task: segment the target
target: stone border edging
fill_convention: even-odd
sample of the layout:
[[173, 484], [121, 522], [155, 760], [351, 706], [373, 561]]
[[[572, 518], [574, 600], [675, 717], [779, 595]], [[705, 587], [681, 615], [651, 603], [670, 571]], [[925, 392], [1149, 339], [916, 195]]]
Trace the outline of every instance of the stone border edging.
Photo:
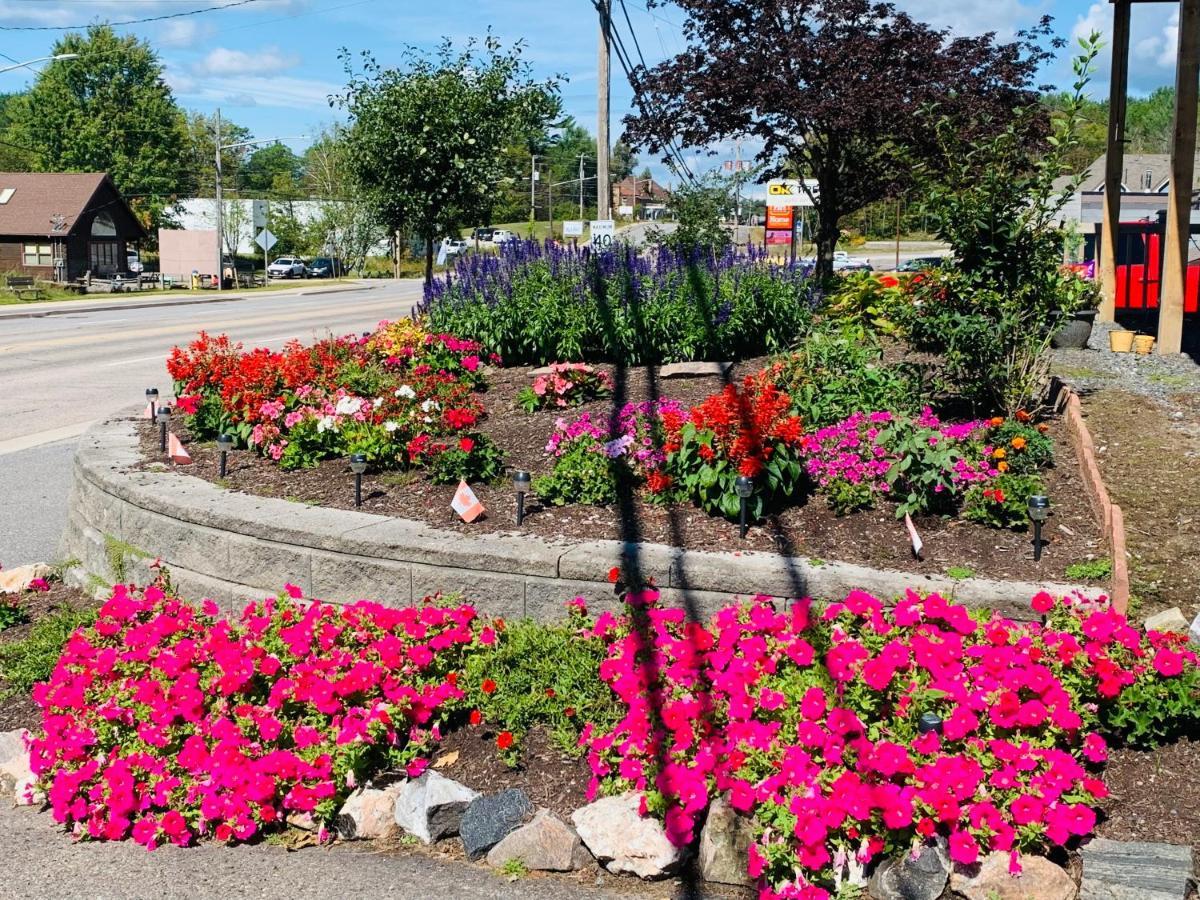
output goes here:
[[1059, 404], [1065, 406], [1065, 414], [1072, 442], [1077, 455], [1090, 502], [1100, 522], [1112, 556], [1111, 603], [1119, 613], [1127, 613], [1130, 597], [1130, 588], [1124, 516], [1120, 506], [1112, 502], [1097, 463], [1094, 440], [1083, 417], [1081, 400], [1076, 392], [1064, 385], [1060, 394]]
[[177, 470], [135, 469], [142, 460], [132, 418], [105, 422], [85, 433], [76, 452], [69, 518], [60, 555], [81, 561], [75, 581], [132, 579], [130, 571], [114, 572], [113, 567], [144, 566], [150, 558], [162, 559], [184, 595], [210, 597], [232, 612], [237, 601], [274, 594], [291, 581], [307, 595], [337, 602], [367, 598], [404, 605], [438, 592], [464, 594], [488, 614], [549, 620], [563, 616], [565, 601], [577, 595], [600, 607], [616, 608], [608, 571], [634, 557], [644, 576], [653, 578], [665, 601], [704, 619], [734, 598], [763, 593], [784, 601], [800, 596], [838, 600], [856, 588], [890, 599], [909, 589], [939, 593], [970, 606], [994, 608], [1010, 617], [1030, 618], [1029, 598], [1042, 589], [1061, 595], [1085, 588], [1065, 584], [947, 578], [747, 551], [689, 551], [657, 544], [626, 544], [619, 541], [553, 541], [517, 532], [472, 536], [442, 531], [420, 522], [348, 510], [330, 509], [233, 492]]

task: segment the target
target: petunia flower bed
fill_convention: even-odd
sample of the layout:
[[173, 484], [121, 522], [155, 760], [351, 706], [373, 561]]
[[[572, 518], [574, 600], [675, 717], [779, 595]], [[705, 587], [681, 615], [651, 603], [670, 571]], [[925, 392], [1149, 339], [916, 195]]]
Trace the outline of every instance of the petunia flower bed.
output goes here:
[[[44, 728], [31, 742], [32, 765], [56, 820], [80, 838], [185, 844], [201, 839], [248, 842], [299, 817], [327, 824], [351, 789], [386, 771], [418, 776], [447, 730], [486, 724], [497, 731], [497, 752], [512, 758], [525, 731], [543, 721], [576, 732], [593, 773], [592, 795], [635, 789], [644, 797], [643, 814], [662, 819], [667, 837], [682, 847], [695, 841], [710, 801], [720, 793], [753, 822], [755, 838], [747, 864], [762, 897], [825, 898], [843, 881], [859, 882], [880, 859], [943, 835], [955, 862], [969, 864], [986, 852], [1032, 853], [1073, 846], [1096, 825], [1095, 803], [1106, 795], [1101, 773], [1109, 740], [1143, 743], [1168, 738], [1198, 722], [1196, 656], [1178, 636], [1142, 632], [1108, 607], [1039, 595], [1031, 602], [1044, 621], [1023, 623], [964, 609], [938, 596], [910, 593], [890, 606], [860, 591], [822, 610], [806, 601], [781, 610], [762, 598], [727, 606], [706, 623], [689, 622], [681, 609], [661, 607], [653, 590], [631, 592], [624, 612], [590, 617], [577, 599], [567, 626], [482, 621], [471, 605], [438, 599], [398, 610], [364, 602], [344, 607], [301, 602], [293, 588], [279, 598], [251, 604], [235, 622], [172, 596], [168, 587], [116, 587], [93, 625], [72, 635], [49, 682], [34, 689]], [[596, 667], [549, 684], [537, 647], [554, 645], [560, 657]]]

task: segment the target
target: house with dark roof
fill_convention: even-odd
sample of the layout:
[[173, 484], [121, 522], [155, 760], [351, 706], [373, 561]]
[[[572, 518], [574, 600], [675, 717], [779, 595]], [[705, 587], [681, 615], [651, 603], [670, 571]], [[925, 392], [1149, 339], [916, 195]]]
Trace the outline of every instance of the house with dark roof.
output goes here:
[[634, 216], [636, 218], [653, 218], [660, 212], [666, 208], [670, 200], [670, 192], [652, 179], [629, 176], [612, 184], [612, 206], [614, 210], [621, 211], [623, 207], [625, 211], [618, 214]]
[[70, 281], [89, 274], [104, 279], [128, 271], [127, 251], [136, 243], [146, 238], [146, 232], [106, 173], [0, 173], [0, 272], [18, 272], [47, 280]]
[[[1152, 220], [1167, 207], [1167, 193], [1170, 183], [1170, 158], [1168, 154], [1141, 154], [1129, 153], [1124, 155], [1121, 182], [1121, 220], [1126, 221]], [[1106, 157], [1102, 154], [1082, 174], [1079, 188], [1069, 199], [1060, 216], [1063, 223], [1072, 223], [1085, 235], [1093, 234], [1097, 224], [1103, 220], [1104, 185]], [[1066, 175], [1055, 182], [1056, 190], [1069, 188], [1074, 178]], [[1200, 171], [1200, 155], [1197, 155], [1197, 170]]]

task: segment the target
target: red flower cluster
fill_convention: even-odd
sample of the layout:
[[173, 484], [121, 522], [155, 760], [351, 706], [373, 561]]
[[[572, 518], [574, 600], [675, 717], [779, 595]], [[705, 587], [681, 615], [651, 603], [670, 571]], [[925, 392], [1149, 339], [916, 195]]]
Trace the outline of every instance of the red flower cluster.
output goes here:
[[[758, 477], [779, 444], [792, 449], [798, 446], [803, 433], [801, 417], [790, 414], [791, 398], [762, 376], [750, 376], [745, 379], [741, 390], [731, 384], [691, 409], [689, 418], [698, 431], [710, 433], [713, 438], [698, 451], [702, 458], [708, 460], [720, 454], [726, 457], [747, 477]], [[678, 437], [666, 449], [677, 449]]]

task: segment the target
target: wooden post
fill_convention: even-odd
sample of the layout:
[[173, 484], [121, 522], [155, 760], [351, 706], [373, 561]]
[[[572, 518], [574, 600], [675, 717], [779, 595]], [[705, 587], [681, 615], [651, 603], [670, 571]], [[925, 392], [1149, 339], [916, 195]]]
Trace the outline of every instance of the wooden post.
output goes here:
[[1107, 140], [1100, 256], [1101, 300], [1098, 320], [1110, 322], [1115, 320], [1117, 242], [1119, 234], [1121, 199], [1121, 184], [1124, 165], [1125, 133], [1131, 10], [1131, 0], [1115, 0], [1112, 48], [1108, 133]]
[[1175, 104], [1171, 168], [1163, 266], [1163, 288], [1160, 301], [1157, 349], [1160, 355], [1173, 355], [1181, 352], [1184, 307], [1189, 253], [1191, 209], [1196, 141], [1198, 82], [1200, 78], [1200, 0], [1180, 0]]

